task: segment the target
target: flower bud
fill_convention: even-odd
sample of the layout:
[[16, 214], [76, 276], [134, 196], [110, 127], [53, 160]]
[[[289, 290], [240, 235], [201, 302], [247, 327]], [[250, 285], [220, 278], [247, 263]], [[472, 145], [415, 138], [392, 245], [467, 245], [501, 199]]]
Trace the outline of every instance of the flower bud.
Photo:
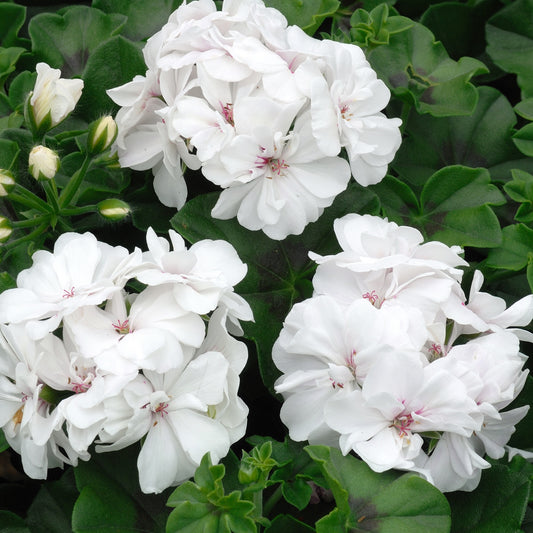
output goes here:
[[29, 170], [31, 174], [35, 179], [40, 180], [52, 179], [55, 175], [59, 167], [59, 157], [56, 152], [46, 147], [39, 145], [32, 149], [29, 155]]
[[105, 218], [116, 221], [124, 218], [129, 215], [130, 211], [131, 211], [129, 205], [123, 201], [118, 199], [106, 199], [97, 204], [97, 209], [100, 214]]
[[82, 79], [61, 79], [61, 70], [52, 68], [45, 63], [38, 63], [36, 67], [37, 77], [35, 86], [26, 104], [25, 112], [26, 118], [35, 132], [43, 133], [61, 123], [75, 107], [81, 95], [84, 83]]
[[90, 125], [88, 139], [88, 151], [91, 153], [101, 153], [111, 146], [117, 135], [117, 126], [114, 120], [111, 116], [105, 116]]
[[6, 217], [0, 216], [0, 243], [2, 243], [8, 240], [12, 232], [12, 226], [10, 222]]
[[15, 185], [15, 180], [12, 173], [7, 170], [0, 169], [0, 197], [8, 196], [11, 191]]

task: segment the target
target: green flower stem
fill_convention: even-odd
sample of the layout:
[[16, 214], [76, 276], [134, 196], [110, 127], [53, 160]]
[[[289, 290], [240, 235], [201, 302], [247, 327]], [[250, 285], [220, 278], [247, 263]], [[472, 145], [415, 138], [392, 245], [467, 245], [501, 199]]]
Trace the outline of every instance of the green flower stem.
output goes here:
[[81, 167], [72, 177], [65, 188], [64, 188], [59, 197], [59, 207], [68, 206], [75, 197], [78, 192], [80, 186], [91, 163], [91, 159], [89, 155], [86, 155], [83, 163]]
[[14, 190], [10, 193], [8, 197], [10, 201], [19, 203], [28, 207], [36, 209], [43, 213], [53, 213], [53, 208], [46, 202], [36, 195], [20, 185], [16, 184]]
[[54, 213], [57, 214], [59, 213], [60, 209], [58, 202], [58, 193], [56, 184], [53, 179], [49, 180], [43, 182], [43, 188], [47, 197], [48, 203], [52, 208]]
[[50, 218], [50, 214], [46, 214], [31, 219], [11, 222], [11, 226], [15, 229], [22, 228], [32, 227], [45, 222], [48, 222]]
[[97, 212], [97, 205], [88, 205], [86, 206], [82, 206], [73, 208], [61, 209], [59, 214], [62, 216], [66, 216], [71, 217], [93, 212]]
[[264, 507], [264, 516], [268, 516], [271, 512], [274, 507], [282, 497], [282, 493], [281, 484], [280, 484], [268, 499], [265, 504]]
[[9, 250], [22, 243], [28, 241], [33, 240], [47, 230], [49, 226], [48, 222], [43, 223], [33, 231], [25, 236], [18, 239], [16, 239], [5, 244], [0, 245], [0, 250], [4, 252]]

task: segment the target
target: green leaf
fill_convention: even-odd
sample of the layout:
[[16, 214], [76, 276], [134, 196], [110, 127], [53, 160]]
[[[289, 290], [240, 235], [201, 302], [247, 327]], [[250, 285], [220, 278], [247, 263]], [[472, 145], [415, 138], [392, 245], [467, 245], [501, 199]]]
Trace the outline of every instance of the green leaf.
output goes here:
[[74, 533], [80, 533], [99, 532], [104, 533], [112, 529], [118, 530], [124, 533], [132, 533], [137, 530], [135, 526], [136, 520], [136, 512], [134, 503], [119, 484], [108, 476], [94, 462], [88, 463], [81, 462], [75, 469], [76, 484], [80, 492], [79, 496], [74, 506], [72, 516], [72, 528]]
[[20, 39], [18, 39], [18, 33], [22, 27], [26, 18], [26, 7], [12, 3], [4, 3], [6, 2], [0, 4], [0, 45], [4, 47], [16, 46], [20, 45]]
[[496, 14], [490, 18], [486, 27], [487, 51], [494, 63], [507, 72], [517, 74], [517, 82], [521, 89], [523, 99], [533, 96], [533, 70], [531, 66], [533, 62], [533, 26], [531, 22], [533, 18], [533, 0], [516, 0], [502, 9]]
[[122, 29], [121, 34], [125, 37], [135, 41], [142, 41], [147, 39], [160, 30], [167, 21], [169, 16], [181, 4], [181, 0], [145, 0], [142, 2], [131, 2], [131, 0], [93, 0], [92, 7], [97, 8], [108, 14], [118, 13], [127, 17], [127, 21]]
[[529, 477], [523, 473], [511, 470], [508, 466], [497, 464], [488, 469], [483, 471], [480, 484], [474, 492], [456, 492], [448, 495], [452, 512], [452, 532], [485, 533], [519, 533], [527, 505], [530, 487]]
[[519, 150], [524, 154], [529, 157], [533, 157], [533, 122], [519, 129], [513, 136], [513, 141]]
[[471, 168], [458, 165], [443, 168], [430, 177], [423, 189], [421, 195], [421, 204], [423, 212], [428, 215], [480, 206], [485, 204], [496, 205], [501, 205], [506, 202], [505, 198], [496, 186], [492, 185], [489, 172], [484, 168]]
[[61, 14], [49, 13], [40, 13], [31, 19], [28, 30], [32, 41], [32, 50], [36, 57], [54, 67], [62, 70], [62, 77], [67, 78], [81, 75], [90, 56], [101, 43], [118, 33], [125, 21], [125, 17], [119, 15], [110, 16], [97, 9], [85, 6], [69, 6]]
[[205, 454], [195, 473], [194, 482], [186, 482], [174, 490], [168, 500], [167, 505], [175, 508], [168, 517], [166, 529], [166, 533], [193, 533], [197, 532], [230, 533], [253, 533], [257, 531], [255, 522], [250, 516], [255, 509], [255, 505], [249, 501], [241, 499], [241, 493], [237, 490], [225, 496], [222, 481], [225, 471], [224, 465], [212, 465], [209, 454]]
[[37, 76], [36, 72], [32, 72], [24, 71], [15, 77], [10, 84], [9, 91], [9, 103], [13, 110], [19, 109], [21, 112], [28, 93], [33, 90]]
[[533, 97], [520, 101], [514, 108], [515, 112], [522, 117], [528, 120], [533, 120]]
[[449, 212], [444, 217], [436, 216], [426, 221], [426, 230], [433, 240], [438, 240], [448, 245], [458, 245], [462, 247], [469, 246], [483, 248], [494, 248], [500, 246], [502, 242], [502, 233], [498, 219], [493, 210], [487, 204], [482, 206], [463, 209]]
[[502, 245], [490, 251], [487, 258], [487, 265], [493, 268], [517, 271], [522, 270], [528, 263], [528, 254], [533, 251], [533, 230], [522, 224], [517, 224], [504, 227], [502, 231]]
[[0, 92], [2, 89], [3, 85], [11, 73], [15, 71], [16, 65], [21, 55], [25, 50], [24, 48], [16, 47], [12, 47], [6, 48], [0, 47]]
[[528, 257], [528, 262], [526, 272], [527, 280], [532, 293], [533, 293], [533, 254], [529, 252]]
[[399, 16], [389, 16], [389, 12], [388, 5], [384, 3], [377, 6], [369, 12], [362, 9], [355, 10], [350, 19], [351, 24], [350, 35], [354, 44], [357, 44], [365, 48], [371, 48], [389, 43], [390, 35], [404, 31], [411, 27], [414, 23], [410, 18]]
[[435, 42], [433, 34], [419, 23], [415, 23], [412, 27], [405, 31], [390, 36], [389, 46], [380, 46], [369, 52], [368, 59], [380, 78], [384, 80], [394, 95], [409, 104], [414, 106], [419, 113], [428, 113], [434, 116], [467, 115], [473, 112], [478, 99], [477, 91], [469, 81], [474, 76], [488, 71], [481, 62], [469, 57], [463, 57], [457, 62], [451, 59], [440, 42]]
[[31, 533], [25, 522], [22, 518], [15, 514], [9, 511], [5, 510], [0, 510], [0, 533]]
[[289, 25], [298, 25], [310, 35], [314, 34], [324, 19], [331, 16], [336, 12], [340, 5], [339, 0], [266, 0], [264, 5], [278, 9], [287, 19]]
[[225, 239], [234, 246], [239, 256], [248, 266], [247, 277], [237, 286], [236, 291], [246, 299], [254, 312], [255, 322], [242, 324], [246, 337], [255, 341], [258, 350], [259, 366], [264, 384], [273, 392], [273, 384], [279, 373], [272, 362], [271, 355], [272, 347], [281, 329], [282, 323], [295, 301], [307, 295], [307, 288], [305, 283], [314, 269], [314, 263], [308, 259], [308, 250], [321, 254], [336, 253], [338, 248], [331, 236], [333, 220], [351, 212], [377, 214], [379, 202], [372, 192], [352, 182], [348, 189], [337, 197], [332, 206], [326, 210], [317, 222], [308, 225], [301, 236], [290, 236], [283, 241], [272, 240], [261, 232], [252, 232], [240, 226], [236, 219], [220, 220], [211, 217], [211, 211], [218, 197], [218, 193], [199, 196], [188, 202], [171, 220], [172, 227], [192, 243], [202, 239]]
[[27, 520], [28, 525], [31, 529], [32, 533], [72, 533], [71, 517], [74, 505], [79, 493], [76, 487], [73, 470], [69, 469], [62, 476], [60, 480], [46, 483], [42, 485], [37, 495], [33, 501], [28, 511]]
[[20, 150], [16, 142], [5, 139], [0, 139], [0, 169], [8, 170], [12, 170], [14, 166]]
[[146, 68], [140, 47], [120, 36], [116, 36], [104, 42], [96, 48], [89, 58], [83, 74], [85, 84], [82, 96], [79, 102], [80, 114], [89, 122], [98, 118], [103, 115], [112, 114], [118, 110], [118, 106], [106, 95], [106, 90], [123, 84], [130, 81], [135, 75], [140, 74], [145, 75]]
[[462, 3], [455, 1], [442, 2], [429, 6], [420, 19], [420, 23], [427, 27], [434, 35], [436, 40], [441, 41], [451, 57], [458, 59], [464, 56], [478, 57], [484, 52], [485, 44], [485, 22], [500, 6], [498, 2], [490, 0], [483, 0], [478, 2]]
[[405, 181], [421, 187], [436, 170], [446, 166], [459, 164], [471, 167], [486, 167], [495, 179], [502, 179], [510, 174], [511, 169], [518, 168], [533, 171], [533, 160], [523, 156], [513, 144], [511, 137], [517, 119], [507, 99], [498, 90], [488, 87], [480, 87], [478, 104], [473, 114], [468, 117], [457, 117], [437, 118], [426, 115], [411, 114], [405, 129], [407, 133], [392, 165]]
[[343, 456], [339, 450], [322, 446], [307, 446], [306, 451], [321, 467], [335, 498], [338, 510], [317, 523], [317, 532], [351, 531], [349, 532], [366, 531], [417, 533], [422, 531], [441, 532], [448, 532], [450, 527], [450, 510], [447, 500], [440, 491], [423, 479], [410, 473], [401, 475], [393, 470], [379, 474], [374, 472], [362, 461], [352, 456]]
[[274, 518], [269, 526], [265, 529], [265, 533], [310, 533], [315, 531], [315, 529], [297, 519], [291, 515], [281, 514], [283, 515], [278, 515]]

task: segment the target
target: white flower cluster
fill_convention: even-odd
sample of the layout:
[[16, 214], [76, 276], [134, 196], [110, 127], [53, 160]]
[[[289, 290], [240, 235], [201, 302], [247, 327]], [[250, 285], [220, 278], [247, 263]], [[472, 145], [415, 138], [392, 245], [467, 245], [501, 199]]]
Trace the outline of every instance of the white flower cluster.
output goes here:
[[[143, 492], [158, 492], [191, 476], [207, 451], [215, 462], [227, 454], [230, 445], [244, 435], [248, 409], [238, 396], [239, 376], [247, 360], [247, 347], [228, 334], [227, 326], [239, 331], [239, 319], [252, 320], [251, 308], [232, 288], [245, 276], [247, 268], [238, 257], [233, 247], [225, 241], [202, 240], [187, 249], [181, 236], [170, 230], [171, 244], [148, 229], [146, 253], [100, 242], [91, 234], [65, 233], [58, 238], [53, 252], [39, 251], [33, 255], [33, 265], [19, 274], [16, 287], [0, 294], [0, 425], [10, 445], [21, 454], [24, 471], [33, 478], [46, 478], [48, 468], [89, 459], [89, 446], [96, 440], [96, 452], [117, 450], [144, 439], [138, 459], [140, 484]], [[127, 293], [125, 283], [134, 278], [146, 287], [139, 293]]]
[[[310, 38], [297, 26], [287, 26], [287, 21], [277, 10], [265, 7], [261, 0], [225, 0], [219, 12], [212, 0], [197, 0], [182, 4], [170, 17], [168, 23], [148, 41], [144, 49], [144, 56], [148, 69], [145, 76], [136, 76], [131, 82], [107, 92], [121, 108], [116, 117], [120, 132], [115, 144], [121, 165], [139, 170], [153, 169], [155, 191], [164, 205], [180, 208], [186, 200], [187, 191], [181, 163], [192, 169], [200, 168], [207, 179], [224, 189], [211, 214], [216, 218], [228, 219], [236, 216], [243, 226], [252, 230], [262, 230], [272, 239], [283, 239], [290, 234], [300, 234], [308, 223], [316, 220], [339, 193], [346, 189], [351, 173], [364, 186], [381, 181], [400, 144], [399, 119], [388, 119], [381, 111], [389, 102], [390, 92], [376, 75], [358, 46]], [[338, 155], [345, 148], [350, 163]]]
[[293, 439], [337, 446], [346, 454], [353, 450], [376, 472], [395, 468], [419, 472], [442, 491], [473, 490], [479, 482], [481, 470], [490, 466], [483, 456], [502, 457], [515, 425], [527, 413], [527, 406], [501, 412], [516, 398], [524, 384], [527, 373], [522, 367], [526, 358], [519, 350], [519, 340], [532, 341], [533, 334], [511, 326], [526, 326], [533, 317], [533, 295], [527, 296], [508, 308], [502, 299], [480, 291], [483, 278], [479, 271], [475, 272], [468, 301], [460, 285], [462, 271], [456, 267], [468, 265], [458, 254], [462, 250], [436, 242], [424, 242], [418, 230], [371, 216], [351, 214], [335, 221], [335, 232], [343, 251], [336, 255], [323, 257], [310, 253], [318, 266], [313, 282], [314, 297], [294, 305], [273, 348], [273, 361], [283, 373], [274, 386], [285, 398], [280, 414]]

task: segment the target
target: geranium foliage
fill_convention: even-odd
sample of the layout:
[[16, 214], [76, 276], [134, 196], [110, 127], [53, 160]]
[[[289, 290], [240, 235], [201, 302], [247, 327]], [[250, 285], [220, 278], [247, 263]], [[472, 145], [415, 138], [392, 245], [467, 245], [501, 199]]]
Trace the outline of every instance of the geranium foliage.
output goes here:
[[85, 2], [0, 2], [0, 429], [0, 533], [183, 532], [500, 532], [533, 531], [531, 484], [533, 480], [533, 380], [530, 376], [533, 305], [533, 1], [337, 0], [191, 0], [89, 0]]

